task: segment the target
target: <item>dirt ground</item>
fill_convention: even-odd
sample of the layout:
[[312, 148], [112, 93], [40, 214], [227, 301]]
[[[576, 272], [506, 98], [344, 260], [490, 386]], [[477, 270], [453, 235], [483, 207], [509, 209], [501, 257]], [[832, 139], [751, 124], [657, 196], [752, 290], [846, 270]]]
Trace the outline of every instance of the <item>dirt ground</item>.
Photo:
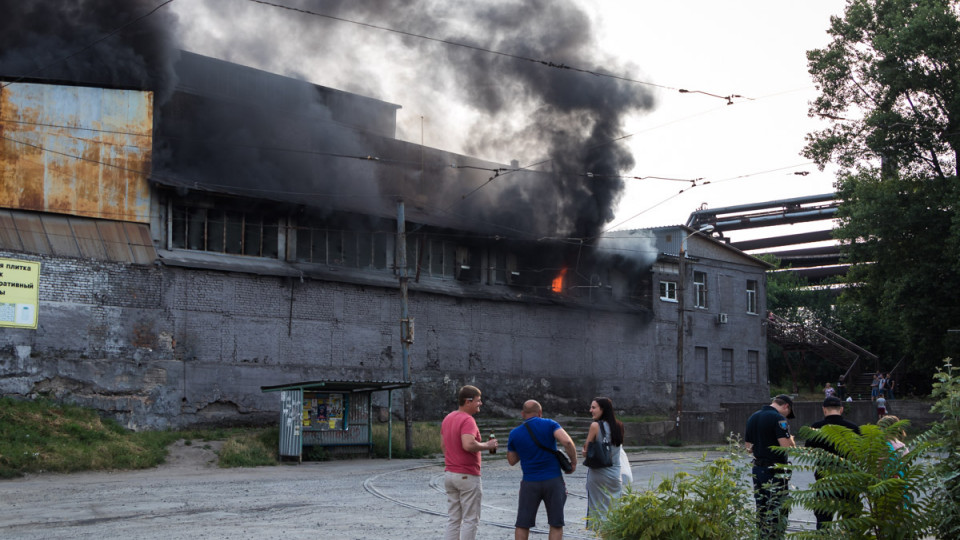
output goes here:
[[[33, 539], [66, 538], [103, 540], [117, 538], [158, 539], [308, 539], [440, 538], [446, 520], [441, 459], [405, 460], [351, 460], [289, 464], [267, 467], [222, 469], [216, 466], [216, 443], [185, 445], [181, 442], [173, 445], [166, 464], [150, 470], [67, 474], [35, 474], [19, 479], [0, 481], [0, 538]], [[517, 492], [521, 475], [519, 466], [510, 467], [502, 455], [484, 457], [483, 474], [484, 494], [479, 538], [500, 539], [513, 537]], [[703, 451], [665, 452], [630, 452], [635, 484], [647, 486], [651, 477], [689, 468], [703, 455]], [[584, 469], [567, 476], [566, 538], [594, 538], [582, 528], [586, 510]], [[531, 537], [546, 537], [546, 518], [542, 511]]]

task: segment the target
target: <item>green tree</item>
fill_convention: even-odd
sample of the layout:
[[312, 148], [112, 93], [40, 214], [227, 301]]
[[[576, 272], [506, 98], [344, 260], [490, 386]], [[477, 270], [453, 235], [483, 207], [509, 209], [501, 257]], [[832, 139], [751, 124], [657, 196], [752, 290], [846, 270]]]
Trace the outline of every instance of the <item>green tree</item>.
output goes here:
[[[840, 297], [838, 312], [843, 332], [881, 357], [894, 360], [905, 358], [912, 372], [926, 374], [935, 368], [940, 359], [950, 354], [951, 341], [948, 330], [960, 327], [960, 305], [952, 292], [960, 287], [957, 215], [958, 185], [955, 178], [921, 178], [902, 176], [880, 179], [876, 175], [862, 173], [844, 177], [839, 192], [844, 201], [839, 212], [840, 225], [835, 234], [841, 241], [845, 255], [852, 265], [846, 277], [848, 286]], [[921, 380], [925, 388], [928, 380], [925, 374]]]
[[[795, 323], [815, 327], [821, 325], [835, 329], [836, 323], [833, 306], [835, 299], [831, 290], [823, 287], [811, 287], [808, 280], [782, 266], [781, 261], [772, 255], [761, 255], [761, 259], [775, 266], [775, 269], [767, 272], [766, 294], [767, 308], [779, 316]], [[844, 370], [814, 355], [802, 354], [797, 351], [787, 352], [772, 341], [768, 343], [769, 377], [774, 384], [785, 385], [789, 379], [790, 392], [798, 392], [803, 382], [809, 392], [815, 392], [825, 381], [835, 381]], [[806, 380], [800, 381], [801, 375]]]
[[836, 232], [847, 261], [852, 264], [837, 312], [844, 334], [886, 359], [889, 365], [904, 357], [909, 371], [927, 373], [939, 359], [950, 353], [946, 330], [960, 326], [960, 310], [952, 292], [960, 282], [960, 222], [956, 211], [960, 196], [956, 179], [960, 146], [960, 19], [956, 0], [849, 0], [843, 17], [833, 17], [828, 33], [833, 39], [825, 48], [808, 51], [809, 70], [821, 93], [808, 112], [831, 121], [827, 128], [808, 134], [804, 153], [822, 168], [830, 161], [842, 168], [837, 184], [842, 203], [839, 213], [840, 225]]
[[829, 127], [809, 135], [805, 154], [822, 166], [832, 161], [847, 169], [857, 169], [866, 164], [883, 165], [885, 171], [913, 173], [921, 177], [956, 177], [957, 151], [960, 145], [960, 27], [955, 0], [849, 0], [843, 17], [832, 17], [828, 33], [833, 39], [826, 48], [808, 51], [809, 70], [822, 94], [811, 104], [810, 115], [834, 120]]

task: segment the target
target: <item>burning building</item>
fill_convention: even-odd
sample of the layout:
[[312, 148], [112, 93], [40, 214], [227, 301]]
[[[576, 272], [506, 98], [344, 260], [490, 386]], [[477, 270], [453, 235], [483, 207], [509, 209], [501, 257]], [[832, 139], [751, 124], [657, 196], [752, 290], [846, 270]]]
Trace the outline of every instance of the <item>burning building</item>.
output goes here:
[[94, 407], [133, 427], [183, 426], [202, 423], [274, 420], [278, 405], [258, 388], [298, 380], [397, 380], [401, 377], [398, 208], [403, 202], [410, 315], [416, 319], [416, 342], [410, 347], [415, 415], [434, 418], [449, 408], [458, 386], [469, 383], [483, 388], [487, 410], [506, 414], [533, 397], [556, 413], [582, 413], [595, 395], [609, 395], [620, 409], [640, 413], [675, 412], [682, 388], [684, 411], [710, 410], [717, 401], [762, 400], [767, 395], [764, 314], [764, 263], [684, 226], [600, 234], [619, 192], [607, 179], [626, 159], [618, 149], [581, 156], [603, 175], [578, 176], [558, 164], [539, 171], [504, 165], [396, 139], [397, 105], [190, 53], [164, 54], [170, 68], [118, 83], [111, 73], [79, 76], [68, 69], [31, 77], [17, 58], [0, 57], [0, 67], [8, 69], [0, 91], [0, 258], [41, 263], [37, 329], [7, 327], [0, 330], [0, 393], [20, 396], [51, 395]]

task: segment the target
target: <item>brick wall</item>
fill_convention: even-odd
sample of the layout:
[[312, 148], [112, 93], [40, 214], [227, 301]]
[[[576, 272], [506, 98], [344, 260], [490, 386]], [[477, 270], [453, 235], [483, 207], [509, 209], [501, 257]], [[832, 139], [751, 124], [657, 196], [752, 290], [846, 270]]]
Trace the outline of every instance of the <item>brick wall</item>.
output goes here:
[[[43, 393], [99, 408], [132, 427], [165, 427], [207, 423], [276, 421], [280, 405], [275, 394], [261, 394], [259, 386], [323, 379], [399, 380], [402, 376], [398, 290], [391, 288], [168, 267], [128, 265], [0, 252], [0, 256], [41, 261], [40, 320], [38, 330], [0, 329], [0, 393], [31, 396]], [[435, 419], [455, 406], [455, 392], [462, 384], [476, 384], [484, 391], [486, 414], [513, 415], [523, 400], [535, 398], [557, 414], [584, 413], [595, 395], [610, 395], [618, 409], [637, 413], [672, 411], [676, 379], [675, 306], [656, 307], [653, 314], [574, 309], [569, 307], [462, 298], [413, 290], [409, 298], [409, 312], [416, 320], [416, 343], [411, 347], [410, 360], [416, 416]], [[685, 400], [691, 410], [704, 409], [726, 394], [759, 398], [767, 392], [765, 386], [746, 381], [727, 385], [689, 386]], [[718, 328], [704, 323], [693, 343], [712, 342], [708, 332], [727, 332], [731, 341], [736, 335], [732, 327]], [[759, 348], [764, 339], [759, 331], [754, 338], [736, 337]]]

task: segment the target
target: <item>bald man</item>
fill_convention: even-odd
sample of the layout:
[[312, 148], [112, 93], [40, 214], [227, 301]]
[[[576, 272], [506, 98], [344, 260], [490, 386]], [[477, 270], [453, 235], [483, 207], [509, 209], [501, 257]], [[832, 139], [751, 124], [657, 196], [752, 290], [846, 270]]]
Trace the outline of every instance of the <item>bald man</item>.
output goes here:
[[[549, 540], [559, 540], [563, 537], [564, 517], [563, 510], [567, 496], [566, 487], [556, 455], [540, 447], [556, 450], [557, 444], [561, 445], [575, 468], [577, 460], [576, 448], [570, 436], [555, 420], [542, 418], [542, 406], [536, 400], [529, 400], [524, 403], [521, 413], [524, 422], [509, 433], [507, 460], [511, 466], [520, 462], [523, 474], [520, 489], [517, 520], [515, 526], [515, 540], [528, 540], [530, 528], [536, 526], [536, 517], [541, 501], [545, 505], [549, 527]], [[540, 444], [534, 442], [532, 435]]]

